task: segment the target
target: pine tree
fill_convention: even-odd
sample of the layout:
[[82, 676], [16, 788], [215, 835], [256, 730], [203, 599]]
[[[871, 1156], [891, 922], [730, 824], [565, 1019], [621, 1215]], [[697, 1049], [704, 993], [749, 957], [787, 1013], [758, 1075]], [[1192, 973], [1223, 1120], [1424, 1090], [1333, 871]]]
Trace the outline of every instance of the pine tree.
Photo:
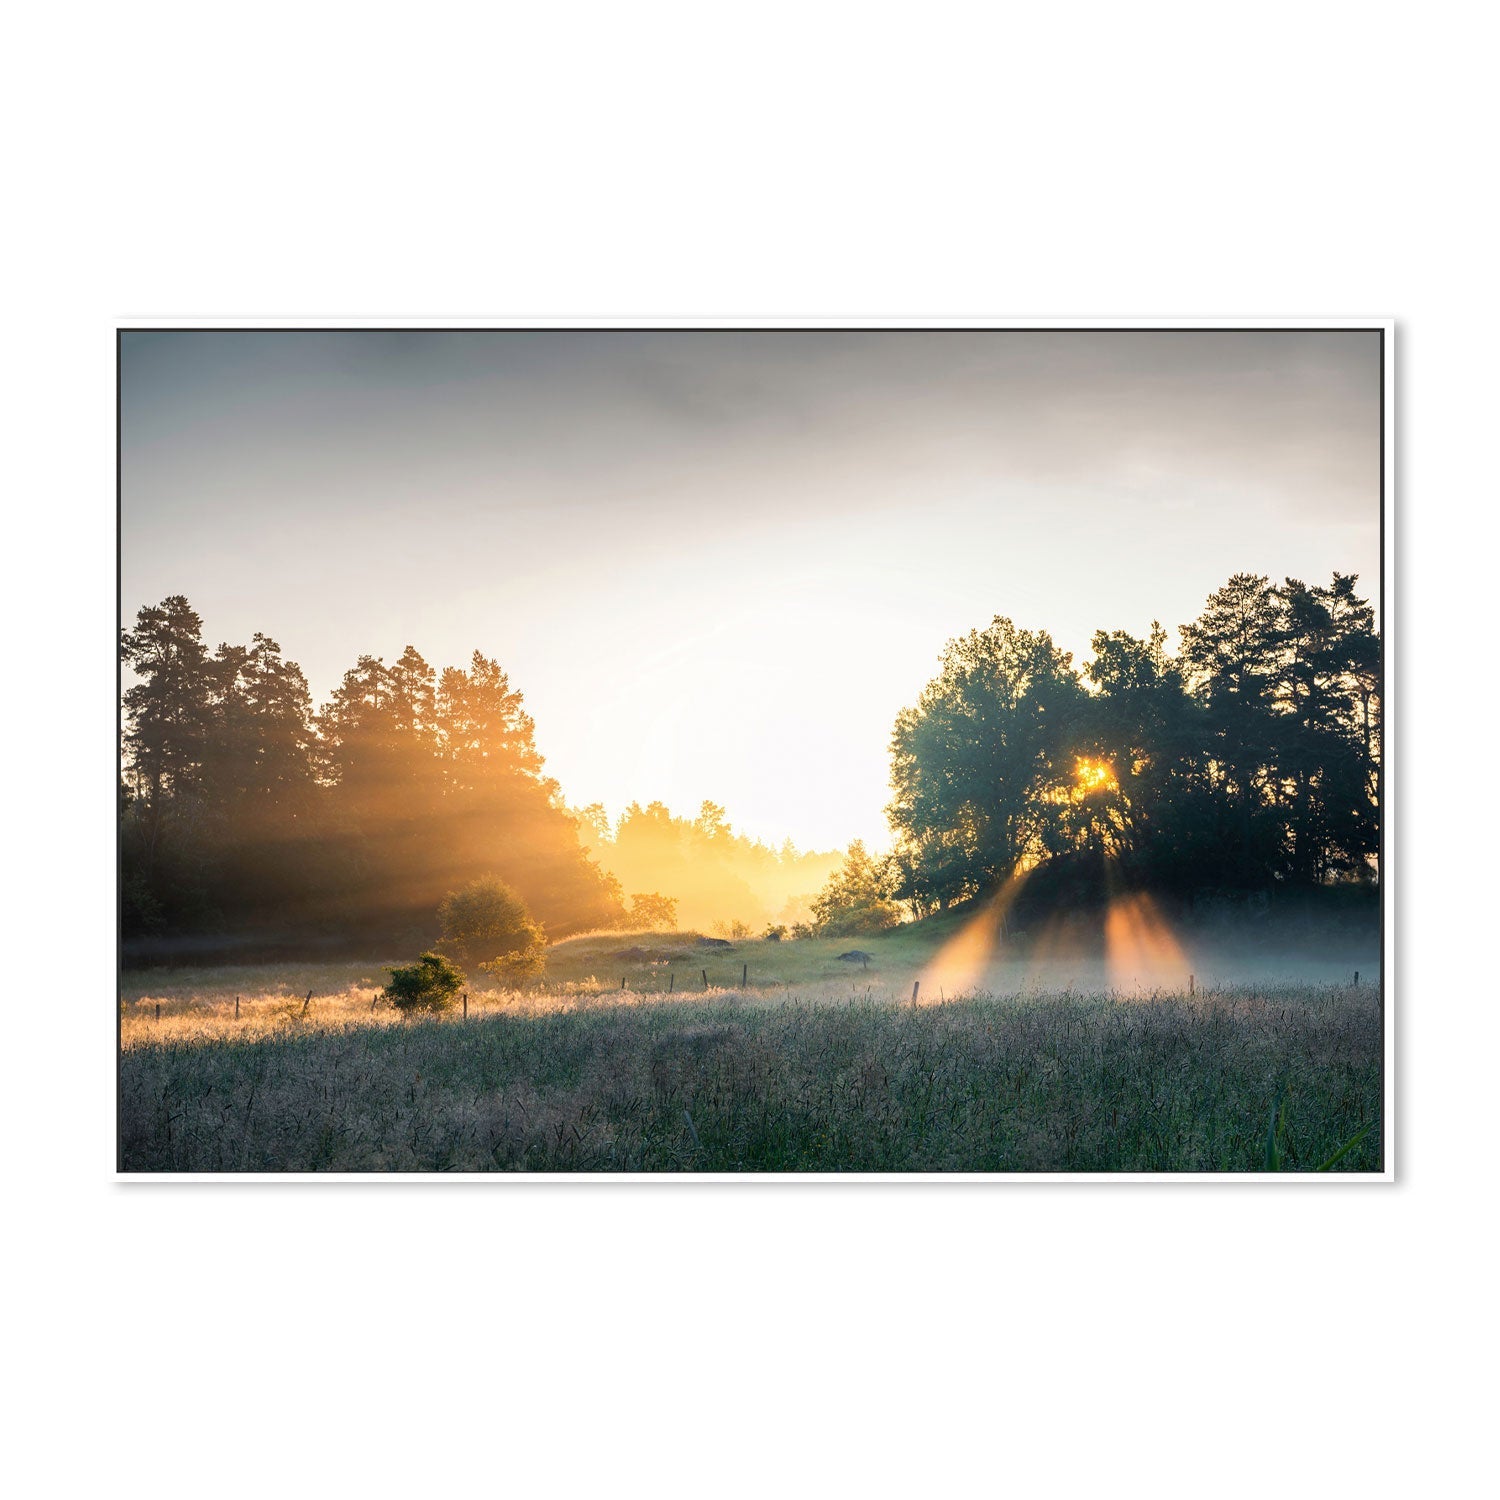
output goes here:
[[123, 741], [134, 793], [151, 813], [160, 813], [165, 799], [189, 795], [198, 788], [212, 711], [213, 675], [201, 637], [202, 621], [183, 596], [170, 596], [158, 606], [139, 609], [135, 629], [121, 634], [121, 660], [140, 679], [123, 693], [126, 726]]

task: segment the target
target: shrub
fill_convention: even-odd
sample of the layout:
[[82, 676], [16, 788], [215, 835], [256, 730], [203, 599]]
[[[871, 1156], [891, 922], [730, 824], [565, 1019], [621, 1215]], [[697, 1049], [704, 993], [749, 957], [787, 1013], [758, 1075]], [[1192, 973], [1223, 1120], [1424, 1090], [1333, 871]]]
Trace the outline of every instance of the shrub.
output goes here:
[[448, 1009], [466, 982], [463, 972], [441, 954], [429, 951], [423, 953], [416, 964], [408, 967], [392, 967], [385, 970], [392, 976], [384, 991], [384, 997], [404, 1014], [415, 1011], [442, 1011]]
[[501, 984], [511, 988], [519, 988], [541, 976], [545, 969], [546, 955], [543, 946], [534, 946], [529, 948], [514, 950], [479, 965], [481, 971], [497, 979]]
[[495, 960], [502, 956], [544, 950], [546, 940], [544, 930], [533, 922], [525, 903], [511, 888], [493, 877], [482, 877], [447, 895], [437, 911], [442, 934], [442, 945], [464, 961]]
[[653, 892], [631, 894], [632, 905], [627, 921], [630, 928], [652, 930], [675, 930], [677, 926], [678, 899]]
[[786, 924], [773, 924], [767, 926], [763, 935], [766, 940], [780, 942], [787, 937], [788, 929]]
[[847, 936], [882, 932], [898, 925], [901, 920], [900, 909], [891, 898], [893, 880], [889, 863], [870, 856], [861, 840], [856, 840], [849, 846], [842, 868], [834, 873], [812, 905], [818, 932], [826, 936]]

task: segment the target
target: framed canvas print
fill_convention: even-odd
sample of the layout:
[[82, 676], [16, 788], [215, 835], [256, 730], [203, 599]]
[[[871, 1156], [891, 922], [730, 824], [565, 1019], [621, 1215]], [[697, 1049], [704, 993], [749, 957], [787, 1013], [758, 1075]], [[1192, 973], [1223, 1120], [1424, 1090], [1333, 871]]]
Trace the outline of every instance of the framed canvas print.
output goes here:
[[118, 329], [119, 791], [118, 1173], [137, 1176], [515, 1174], [620, 1178], [1061, 1177], [1392, 1178], [1388, 673], [1392, 324], [825, 327], [155, 326]]

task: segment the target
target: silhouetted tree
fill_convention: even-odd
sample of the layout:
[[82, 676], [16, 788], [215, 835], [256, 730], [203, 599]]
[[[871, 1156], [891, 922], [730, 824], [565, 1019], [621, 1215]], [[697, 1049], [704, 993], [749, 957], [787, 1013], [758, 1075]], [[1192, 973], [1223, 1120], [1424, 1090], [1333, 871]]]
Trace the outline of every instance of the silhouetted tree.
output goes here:
[[534, 745], [532, 722], [498, 664], [476, 652], [468, 669], [438, 673], [409, 645], [393, 665], [361, 655], [315, 716], [302, 672], [270, 637], [257, 633], [249, 647], [225, 643], [210, 657], [202, 644], [200, 619], [180, 595], [140, 611], [134, 629], [121, 634], [122, 662], [136, 678], [124, 689], [120, 807], [122, 920], [127, 937], [168, 937], [193, 930], [231, 933], [276, 926], [292, 931], [320, 928], [348, 936], [430, 929], [444, 891], [495, 868], [558, 933], [615, 922], [624, 911], [619, 886], [589, 858]]
[[148, 811], [158, 812], [165, 798], [189, 796], [197, 790], [210, 722], [213, 674], [201, 637], [202, 621], [183, 596], [170, 596], [158, 606], [139, 609], [135, 629], [121, 634], [121, 659], [140, 679], [123, 692], [125, 723], [123, 743], [135, 796]]
[[1068, 660], [1045, 635], [1019, 631], [1006, 619], [948, 645], [940, 674], [897, 722], [891, 746], [897, 892], [918, 914], [994, 887], [1017, 867], [1060, 856], [1099, 856], [1130, 863], [1132, 879], [1162, 889], [1293, 887], [1369, 877], [1379, 844], [1380, 649], [1369, 604], [1355, 593], [1355, 577], [1336, 573], [1327, 588], [1239, 573], [1210, 597], [1200, 617], [1181, 629], [1181, 652], [1173, 659], [1159, 623], [1144, 641], [1119, 631], [1095, 633], [1084, 692]]
[[121, 805], [122, 928], [126, 938], [212, 919], [220, 848], [211, 825], [212, 804], [203, 782], [213, 716], [213, 671], [201, 638], [201, 621], [183, 596], [170, 596], [158, 606], [139, 609], [134, 629], [121, 634], [121, 661], [138, 679], [123, 691], [122, 776], [129, 795]]
[[557, 783], [545, 775], [543, 759], [535, 745], [534, 724], [498, 663], [475, 651], [467, 672], [453, 667], [442, 672], [437, 692], [435, 725], [444, 779], [442, 812], [437, 825], [452, 870], [470, 872], [493, 870], [522, 894], [535, 915], [554, 935], [617, 923], [624, 911], [620, 884], [598, 867], [580, 843], [578, 825], [563, 803]]
[[1280, 799], [1286, 830], [1286, 876], [1296, 883], [1317, 883], [1332, 874], [1353, 871], [1378, 848], [1377, 772], [1371, 728], [1378, 705], [1379, 652], [1373, 629], [1373, 610], [1353, 593], [1354, 578], [1336, 573], [1330, 588], [1309, 587], [1291, 578], [1277, 594], [1283, 611], [1284, 668], [1278, 691], [1278, 708], [1289, 722], [1282, 735]]
[[1146, 641], [1120, 632], [1096, 632], [1086, 676], [1094, 692], [1083, 713], [1085, 753], [1109, 771], [1114, 789], [1103, 788], [1109, 826], [1097, 843], [1111, 855], [1130, 860], [1145, 883], [1161, 887], [1194, 883], [1192, 873], [1202, 861], [1211, 861], [1220, 843], [1219, 826], [1226, 814], [1210, 774], [1203, 710], [1185, 693], [1180, 664], [1166, 652], [1167, 634], [1155, 621]]
[[894, 798], [887, 811], [898, 838], [899, 896], [923, 905], [945, 905], [1004, 880], [1022, 858], [1056, 850], [1061, 836], [1062, 809], [1054, 794], [1072, 775], [1072, 752], [1083, 695], [1068, 653], [1060, 651], [1045, 632], [1024, 631], [999, 616], [987, 629], [955, 640], [944, 650], [940, 674], [926, 687], [916, 707], [898, 716], [891, 742]]

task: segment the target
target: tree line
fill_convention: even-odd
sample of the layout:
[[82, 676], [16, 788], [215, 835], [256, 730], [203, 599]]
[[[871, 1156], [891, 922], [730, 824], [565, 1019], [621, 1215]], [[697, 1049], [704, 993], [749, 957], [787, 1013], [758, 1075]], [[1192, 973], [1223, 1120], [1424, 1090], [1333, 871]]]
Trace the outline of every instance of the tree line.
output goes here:
[[274, 639], [257, 632], [249, 646], [204, 643], [201, 619], [182, 595], [139, 610], [133, 628], [121, 632], [120, 658], [133, 680], [123, 693], [120, 829], [122, 933], [136, 947], [199, 936], [302, 943], [311, 938], [422, 937], [444, 899], [476, 882], [498, 879], [513, 889], [552, 939], [597, 927], [762, 926], [771, 916], [795, 922], [841, 856], [766, 845], [733, 830], [723, 806], [705, 801], [695, 819], [676, 816], [661, 803], [633, 804], [612, 824], [601, 805], [569, 809], [536, 748], [533, 722], [499, 664], [476, 651], [467, 667], [436, 670], [410, 645], [394, 663], [363, 654], [316, 711], [303, 672]]
[[[677, 815], [660, 801], [632, 802], [613, 823], [599, 803], [576, 812], [585, 847], [631, 891], [668, 893], [676, 903], [672, 921], [642, 921], [642, 926], [683, 926], [711, 930], [762, 930], [769, 924], [787, 927], [810, 920], [812, 899], [841, 862], [841, 851], [800, 851], [789, 838], [776, 848], [733, 829], [724, 806], [705, 800], [694, 818]], [[655, 907], [638, 899], [632, 903], [632, 918], [639, 906], [645, 919]]]
[[887, 811], [897, 841], [885, 873], [885, 892], [921, 915], [995, 888], [1019, 868], [1111, 861], [1134, 886], [1170, 892], [1276, 890], [1376, 880], [1380, 830], [1381, 646], [1370, 604], [1356, 593], [1357, 576], [1335, 573], [1327, 587], [1238, 573], [1210, 597], [1198, 619], [1182, 628], [1175, 654], [1158, 623], [1144, 640], [1121, 631], [1095, 633], [1091, 660], [1080, 671], [1045, 631], [1025, 631], [1005, 617], [948, 644], [937, 676], [896, 722], [891, 741], [893, 798]]
[[[881, 860], [857, 844], [844, 858], [762, 845], [735, 833], [715, 803], [684, 820], [660, 804], [632, 805], [612, 827], [600, 807], [569, 810], [535, 746], [533, 723], [499, 663], [475, 651], [467, 667], [436, 670], [410, 645], [394, 663], [363, 654], [317, 710], [303, 673], [266, 634], [209, 651], [199, 617], [182, 595], [140, 610], [119, 649], [133, 680], [123, 693], [120, 831], [122, 933], [128, 942], [204, 934], [347, 939], [427, 933], [445, 896], [472, 881], [495, 877], [511, 886], [550, 937], [625, 924], [675, 925], [679, 901], [693, 926], [739, 912], [828, 933], [877, 929], [989, 892], [1022, 868], [1112, 867], [1131, 887], [1176, 892], [1294, 889], [1376, 880], [1380, 841], [1381, 643], [1355, 575], [1335, 574], [1327, 587], [1236, 573], [1181, 633], [1175, 654], [1158, 623], [1143, 640], [1121, 631], [1095, 633], [1089, 663], [1078, 669], [1045, 631], [1025, 631], [1004, 617], [947, 644], [938, 674], [896, 722], [891, 740], [893, 852]], [[627, 872], [633, 899], [601, 858]]]
[[304, 674], [274, 640], [257, 632], [250, 645], [204, 645], [201, 619], [182, 595], [139, 610], [133, 629], [121, 631], [120, 657], [135, 679], [123, 694], [120, 836], [122, 931], [126, 940], [224, 932], [351, 937], [426, 929], [445, 894], [468, 881], [493, 874], [511, 885], [553, 936], [619, 921], [625, 910], [618, 882], [591, 860], [534, 743], [534, 724], [499, 664], [476, 651], [467, 667], [436, 670], [411, 646], [393, 663], [362, 654], [324, 705], [315, 710]]

